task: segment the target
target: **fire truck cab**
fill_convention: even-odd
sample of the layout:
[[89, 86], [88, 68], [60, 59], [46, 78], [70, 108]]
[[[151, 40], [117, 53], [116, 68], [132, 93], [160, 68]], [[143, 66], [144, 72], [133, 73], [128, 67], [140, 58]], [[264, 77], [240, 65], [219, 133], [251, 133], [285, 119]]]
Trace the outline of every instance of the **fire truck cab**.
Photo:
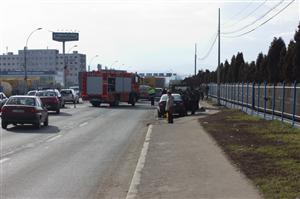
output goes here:
[[111, 106], [118, 106], [120, 102], [126, 102], [134, 106], [139, 96], [139, 77], [137, 74], [119, 70], [100, 70], [102, 71], [81, 72], [80, 77], [80, 85], [82, 92], [82, 99], [90, 101], [91, 104], [96, 107], [100, 106], [103, 103], [107, 103]]

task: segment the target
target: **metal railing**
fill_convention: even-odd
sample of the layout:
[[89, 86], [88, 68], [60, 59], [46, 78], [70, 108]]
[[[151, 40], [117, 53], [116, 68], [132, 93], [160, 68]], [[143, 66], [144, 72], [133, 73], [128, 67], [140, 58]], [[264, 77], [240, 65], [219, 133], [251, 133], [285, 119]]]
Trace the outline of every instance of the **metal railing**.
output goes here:
[[[251, 114], [256, 114], [258, 115], [263, 114], [264, 118], [279, 119], [283, 122], [286, 118], [291, 121], [294, 127], [295, 123], [300, 121], [300, 98], [297, 98], [297, 94], [300, 90], [299, 91], [300, 87], [297, 87], [297, 83], [295, 81], [292, 85], [288, 85], [284, 82], [276, 85], [265, 82], [263, 84], [259, 83], [251, 83], [222, 84], [220, 86], [220, 97], [221, 103], [229, 108], [240, 108], [241, 110]], [[217, 84], [211, 83], [209, 86], [209, 96], [217, 99]]]

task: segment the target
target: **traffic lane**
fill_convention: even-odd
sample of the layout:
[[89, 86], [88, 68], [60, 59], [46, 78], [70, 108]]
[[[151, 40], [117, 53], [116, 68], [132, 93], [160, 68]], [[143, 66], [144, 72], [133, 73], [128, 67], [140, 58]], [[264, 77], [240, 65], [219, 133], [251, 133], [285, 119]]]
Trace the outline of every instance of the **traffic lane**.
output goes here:
[[71, 133], [63, 134], [55, 139], [10, 157], [10, 159], [2, 163], [3, 172], [2, 179], [3, 194], [4, 198], [63, 198], [89, 198], [99, 191], [99, 187], [103, 182], [107, 170], [112, 167], [117, 158], [118, 160], [130, 141], [130, 137], [134, 134], [140, 134], [139, 129], [135, 129], [137, 125], [146, 121], [152, 116], [152, 110], [134, 109], [121, 109], [115, 110], [109, 109], [109, 113], [108, 117], [98, 116], [88, 122], [88, 124], [81, 128], [74, 128]]
[[2, 158], [13, 153], [23, 150], [44, 142], [53, 137], [57, 135], [55, 134], [67, 133], [74, 128], [78, 128], [82, 124], [91, 119], [97, 116], [106, 114], [108, 110], [92, 109], [86, 104], [80, 108], [72, 109], [65, 109], [58, 115], [49, 113], [49, 127], [43, 127], [40, 129], [36, 129], [30, 125], [19, 126], [15, 127], [11, 125], [8, 130], [0, 129], [1, 139], [0, 143], [1, 151], [1, 156]]

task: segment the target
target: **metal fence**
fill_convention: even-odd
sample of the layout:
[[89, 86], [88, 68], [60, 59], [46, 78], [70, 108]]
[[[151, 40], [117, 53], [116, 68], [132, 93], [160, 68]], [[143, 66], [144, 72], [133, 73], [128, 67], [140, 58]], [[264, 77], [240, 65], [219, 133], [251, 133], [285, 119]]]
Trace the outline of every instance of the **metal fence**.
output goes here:
[[[266, 82], [262, 84], [258, 83], [247, 83], [225, 84], [220, 84], [220, 99], [222, 104], [230, 108], [240, 108], [244, 111], [249, 112], [252, 114], [262, 114], [265, 118], [267, 117], [272, 119], [279, 118], [283, 121], [283, 120], [288, 119], [292, 121], [292, 125], [294, 125], [296, 121], [300, 121], [300, 96], [298, 99], [296, 94], [300, 91], [300, 87], [297, 87], [297, 83], [295, 82], [291, 85], [287, 85], [286, 83], [276, 84], [267, 84]], [[217, 84], [211, 83], [209, 86], [209, 95], [214, 98], [217, 98]]]

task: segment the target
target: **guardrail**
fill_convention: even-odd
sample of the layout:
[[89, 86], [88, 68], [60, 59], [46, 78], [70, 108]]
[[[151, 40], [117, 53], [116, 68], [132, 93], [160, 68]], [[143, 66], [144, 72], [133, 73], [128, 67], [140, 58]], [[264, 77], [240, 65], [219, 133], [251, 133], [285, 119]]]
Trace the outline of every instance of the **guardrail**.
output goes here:
[[[291, 120], [293, 127], [295, 123], [300, 121], [300, 98], [297, 98], [297, 93], [300, 92], [300, 87], [297, 87], [297, 81], [290, 85], [288, 85], [284, 82], [276, 85], [265, 82], [263, 84], [259, 83], [253, 83], [246, 82], [248, 83], [222, 84], [220, 86], [220, 99], [222, 104], [230, 108], [237, 108], [234, 106], [238, 106], [244, 111], [249, 112], [249, 109], [251, 114], [259, 114], [263, 113], [264, 118], [271, 115], [271, 119], [279, 118], [283, 121], [287, 119]], [[209, 96], [217, 99], [217, 84], [213, 83], [209, 83]]]

